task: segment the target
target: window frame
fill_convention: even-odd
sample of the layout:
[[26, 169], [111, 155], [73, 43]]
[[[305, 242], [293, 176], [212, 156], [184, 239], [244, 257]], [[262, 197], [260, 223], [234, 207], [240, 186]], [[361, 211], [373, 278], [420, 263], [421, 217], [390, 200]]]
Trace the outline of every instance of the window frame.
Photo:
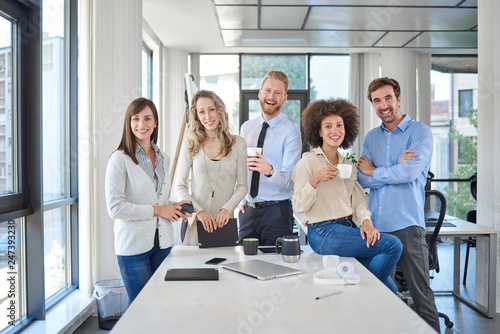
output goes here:
[[[70, 191], [68, 197], [48, 202], [43, 202], [43, 138], [42, 115], [42, 78], [43, 72], [42, 55], [43, 45], [41, 21], [43, 1], [8, 0], [0, 2], [0, 10], [3, 16], [16, 22], [14, 39], [12, 45], [13, 55], [17, 64], [18, 71], [13, 71], [13, 90], [15, 85], [18, 92], [14, 102], [18, 105], [11, 110], [17, 116], [16, 133], [12, 140], [17, 140], [18, 178], [18, 193], [0, 195], [0, 221], [20, 218], [24, 219], [23, 227], [18, 230], [23, 232], [24, 244], [25, 272], [30, 274], [24, 276], [25, 289], [21, 292], [26, 313], [16, 323], [14, 327], [4, 330], [9, 333], [18, 333], [37, 320], [44, 320], [47, 311], [77, 288], [79, 283], [78, 246], [78, 172], [77, 167], [78, 159], [77, 136], [77, 56], [78, 0], [65, 1], [65, 25], [68, 40], [66, 44], [68, 61], [64, 74], [68, 80], [66, 100], [69, 111], [69, 145], [68, 150], [70, 165]], [[68, 229], [70, 245], [70, 269], [70, 284], [49, 299], [45, 300], [44, 235], [44, 212], [66, 206], [69, 211], [69, 220]]]

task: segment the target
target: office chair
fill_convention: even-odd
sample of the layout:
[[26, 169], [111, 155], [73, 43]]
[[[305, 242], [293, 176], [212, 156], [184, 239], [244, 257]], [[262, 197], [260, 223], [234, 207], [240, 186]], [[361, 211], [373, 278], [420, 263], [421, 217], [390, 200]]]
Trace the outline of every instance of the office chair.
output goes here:
[[[471, 247], [476, 247], [476, 237], [469, 237], [468, 242], [467, 240], [467, 245], [464, 270], [463, 285], [466, 285], [467, 272], [468, 266], [469, 253]], [[471, 193], [475, 200], [477, 200], [476, 195], [477, 197], [477, 173], [474, 173], [469, 179]], [[472, 210], [467, 213], [467, 221], [472, 223], [476, 223], [476, 214], [477, 214], [476, 210]]]
[[[446, 199], [440, 191], [434, 190], [425, 190], [425, 212], [432, 211], [440, 214], [437, 219], [432, 221], [432, 225], [435, 225], [433, 233], [426, 235], [426, 240], [429, 250], [429, 271], [435, 270], [436, 274], [440, 272], [437, 246], [438, 234], [444, 221], [447, 205]], [[402, 269], [397, 264], [394, 279], [399, 291], [402, 295], [405, 302], [408, 302], [407, 294], [408, 292], [408, 287]], [[438, 312], [439, 316], [444, 319], [444, 322], [447, 328], [452, 328], [454, 324], [445, 313]], [[430, 279], [434, 278], [431, 274]]]

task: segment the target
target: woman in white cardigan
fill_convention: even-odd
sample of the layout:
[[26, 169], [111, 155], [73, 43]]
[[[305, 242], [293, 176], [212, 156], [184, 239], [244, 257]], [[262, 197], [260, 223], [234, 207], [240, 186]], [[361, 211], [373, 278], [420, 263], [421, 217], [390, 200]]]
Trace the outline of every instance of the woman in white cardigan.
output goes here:
[[[200, 90], [193, 97], [189, 115], [190, 122], [188, 130], [187, 148], [181, 154], [179, 165], [179, 179], [176, 189], [177, 198], [185, 200], [189, 200], [197, 211], [197, 215], [189, 218], [187, 223], [183, 222], [181, 230], [184, 245], [192, 245], [198, 243], [196, 219], [201, 221], [205, 230], [211, 232], [224, 226], [233, 215], [234, 210], [246, 194], [248, 189], [247, 182], [247, 161], [246, 142], [242, 137], [231, 133], [227, 112], [224, 102], [214, 92], [206, 90]], [[192, 167], [191, 184], [191, 192], [188, 187], [188, 177]]]
[[116, 151], [111, 155], [107, 167], [105, 186], [106, 199], [109, 215], [115, 220], [114, 227], [114, 244], [122, 277], [130, 300], [132, 302], [170, 251], [174, 241], [172, 223], [180, 218], [186, 219], [190, 214], [181, 214], [181, 204], [190, 202], [186, 201], [175, 203], [168, 198], [171, 186], [169, 172], [170, 158], [156, 146], [158, 135], [158, 114], [154, 103], [150, 100], [143, 98], [138, 98], [131, 102], [126, 111], [121, 141]]

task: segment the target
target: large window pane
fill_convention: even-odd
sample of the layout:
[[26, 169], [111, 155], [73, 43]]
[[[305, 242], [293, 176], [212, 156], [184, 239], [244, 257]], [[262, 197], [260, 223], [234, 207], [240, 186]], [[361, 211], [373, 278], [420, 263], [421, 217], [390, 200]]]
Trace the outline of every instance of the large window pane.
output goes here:
[[69, 41], [67, 28], [69, 1], [53, 0], [45, 0], [43, 4], [43, 52], [42, 56], [43, 66], [43, 87], [50, 87], [50, 89], [43, 89], [43, 181], [44, 205], [50, 204], [50, 209], [44, 212], [43, 228], [44, 242], [45, 298], [48, 299], [62, 289], [71, 284], [70, 240], [70, 221], [69, 208], [59, 202], [71, 196], [70, 161], [71, 154], [70, 135], [69, 73], [68, 69], [69, 59]]
[[45, 212], [44, 217], [44, 250], [45, 290], [46, 298], [49, 298], [60, 290], [70, 285], [69, 269], [70, 261], [69, 251], [70, 249], [68, 234], [69, 226], [68, 228], [69, 217], [67, 208], [65, 207]]
[[350, 57], [347, 55], [313, 55], [310, 59], [310, 102], [316, 99], [339, 98], [348, 98], [350, 77]]
[[224, 102], [227, 108], [229, 115], [229, 120], [233, 127], [235, 132], [239, 133], [239, 106], [240, 102], [239, 81], [239, 59], [238, 55], [200, 55], [200, 88], [214, 91]]
[[0, 194], [4, 194], [13, 193], [18, 191], [16, 151], [16, 115], [14, 101], [15, 88], [13, 76], [14, 71], [12, 51], [12, 39], [13, 23], [0, 15]]
[[42, 4], [51, 10], [43, 10], [43, 52], [42, 56], [43, 66], [43, 118], [43, 177], [44, 201], [49, 201], [69, 196], [69, 132], [69, 117], [67, 67], [68, 61], [67, 42], [65, 28], [65, 2], [58, 0], [47, 0]]
[[[466, 180], [477, 171], [477, 112], [477, 93], [478, 81], [477, 74], [446, 73], [431, 71], [432, 96], [431, 127], [434, 138], [434, 150], [431, 169], [437, 179], [447, 179]], [[451, 215], [465, 219], [468, 211], [475, 208], [476, 202], [471, 195], [469, 181], [457, 182], [434, 182], [432, 187], [444, 192], [448, 202], [447, 213]]]
[[142, 51], [142, 96], [149, 99], [153, 99], [153, 60], [152, 62], [153, 55], [151, 50], [145, 46], [143, 46]]
[[0, 308], [5, 316], [0, 317], [0, 331], [4, 328], [15, 323], [15, 322], [25, 316], [25, 304], [24, 269], [23, 234], [21, 230], [21, 219], [0, 222]]
[[253, 90], [260, 89], [263, 79], [266, 73], [272, 70], [279, 70], [285, 72], [290, 80], [288, 90], [306, 90], [308, 87], [307, 80], [308, 76], [307, 67], [307, 55], [243, 55], [241, 59], [242, 73], [242, 90]]

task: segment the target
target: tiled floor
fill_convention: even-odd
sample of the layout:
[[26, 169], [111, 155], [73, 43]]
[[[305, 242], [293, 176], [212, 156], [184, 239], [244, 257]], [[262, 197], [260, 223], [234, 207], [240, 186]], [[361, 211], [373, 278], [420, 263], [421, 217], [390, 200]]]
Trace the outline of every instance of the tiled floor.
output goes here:
[[[439, 311], [448, 315], [454, 324], [453, 329], [448, 329], [441, 322], [441, 333], [452, 334], [458, 333], [465, 334], [498, 334], [500, 331], [500, 313], [493, 319], [489, 319], [472, 309], [453, 297], [448, 295], [436, 295], [436, 303]], [[441, 272], [434, 274], [435, 279], [431, 282], [431, 286], [435, 291], [452, 290], [452, 282], [453, 276], [452, 272], [453, 254], [453, 244], [448, 240], [443, 240], [443, 243], [438, 245], [439, 258], [441, 266]], [[98, 324], [97, 317], [90, 317], [84, 324], [73, 333], [78, 334], [98, 334], [109, 333], [105, 330], [99, 329]], [[469, 263], [468, 278], [468, 283], [467, 288], [474, 291], [475, 265], [475, 261], [476, 253], [475, 248], [471, 248]], [[465, 254], [465, 244], [462, 244], [463, 249], [462, 254]]]

